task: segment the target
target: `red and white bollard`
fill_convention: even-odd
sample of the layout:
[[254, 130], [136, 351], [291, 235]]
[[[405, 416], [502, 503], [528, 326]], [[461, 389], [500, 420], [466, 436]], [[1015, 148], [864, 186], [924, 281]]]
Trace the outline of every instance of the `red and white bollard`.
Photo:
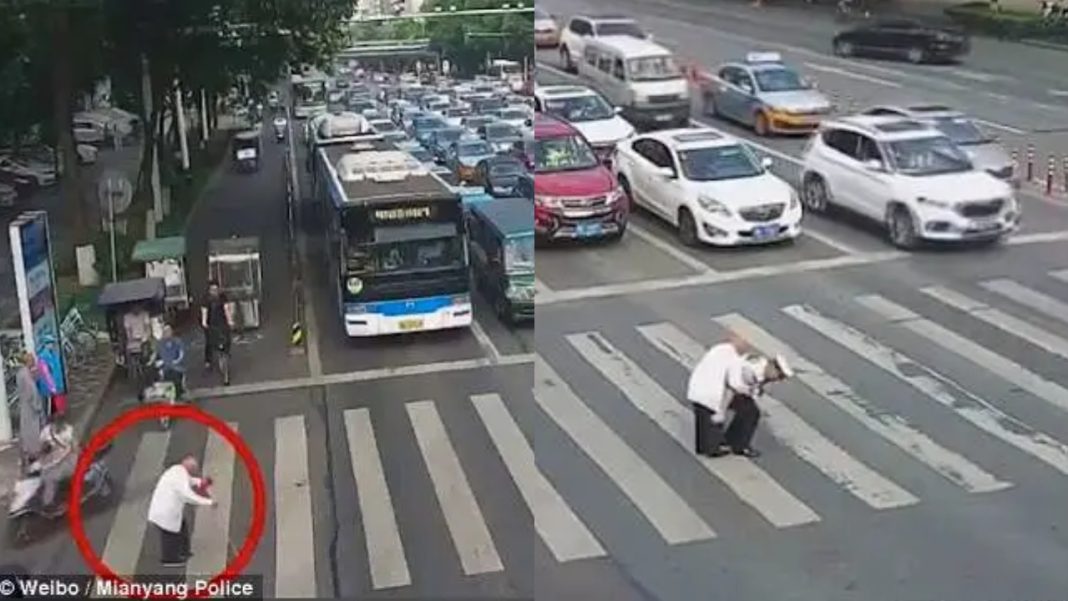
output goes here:
[[1055, 166], [1056, 168], [1055, 158], [1051, 155], [1048, 160], [1047, 166], [1047, 170], [1045, 192], [1048, 195], [1052, 195], [1053, 191], [1055, 175]]
[[1035, 151], [1033, 145], [1028, 145], [1027, 154], [1026, 177], [1026, 182], [1032, 182], [1034, 179], [1034, 157]]
[[1068, 154], [1063, 158], [1062, 167], [1062, 191], [1066, 194], [1068, 194]]

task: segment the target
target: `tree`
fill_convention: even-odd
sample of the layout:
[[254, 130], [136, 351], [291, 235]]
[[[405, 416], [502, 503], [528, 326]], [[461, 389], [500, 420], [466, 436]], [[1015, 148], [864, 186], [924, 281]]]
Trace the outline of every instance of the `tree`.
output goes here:
[[[470, 75], [482, 70], [486, 65], [486, 58], [502, 58], [520, 61], [524, 59], [533, 60], [533, 19], [531, 13], [512, 13], [514, 14], [447, 17], [427, 19], [425, 27], [433, 48], [439, 50], [461, 74]], [[503, 7], [503, 0], [427, 0], [423, 7], [424, 12], [430, 12], [439, 7], [444, 11], [453, 6], [458, 10], [489, 9]]]

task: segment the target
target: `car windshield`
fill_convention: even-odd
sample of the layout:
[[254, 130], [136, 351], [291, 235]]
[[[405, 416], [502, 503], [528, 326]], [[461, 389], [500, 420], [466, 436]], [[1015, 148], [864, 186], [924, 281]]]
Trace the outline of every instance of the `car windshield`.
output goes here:
[[613, 108], [601, 97], [597, 95], [589, 95], [566, 98], [553, 99], [545, 102], [545, 112], [552, 115], [573, 123], [609, 119], [615, 115]]
[[597, 158], [585, 140], [576, 135], [557, 137], [536, 140], [534, 156], [536, 173], [546, 173], [588, 169], [598, 166]]
[[807, 90], [812, 87], [795, 71], [785, 68], [776, 68], [774, 69], [762, 69], [755, 71], [755, 75], [758, 87], [761, 91], [768, 92], [781, 92], [801, 90]]
[[520, 137], [520, 133], [513, 127], [506, 125], [494, 125], [492, 126], [487, 126], [485, 130], [487, 139], [497, 140], [502, 139], [510, 139]]
[[974, 122], [968, 119], [960, 117], [954, 117], [950, 118], [941, 118], [934, 121], [935, 127], [958, 145], [975, 145], [988, 143], [992, 141], [991, 137], [986, 134], [976, 126]]
[[417, 130], [431, 130], [441, 128], [447, 126], [445, 122], [437, 118], [420, 118], [413, 121], [413, 128]]
[[609, 22], [607, 23], [602, 23], [597, 26], [597, 36], [628, 36], [643, 39], [647, 36], [634, 22]]
[[385, 120], [380, 121], [376, 121], [371, 124], [375, 131], [379, 133], [389, 132], [394, 131], [398, 129], [395, 123], [391, 121]]
[[518, 109], [513, 109], [509, 110], [505, 110], [500, 112], [500, 118], [506, 120], [524, 120], [527, 118], [527, 114], [525, 111]]
[[948, 137], [939, 136], [890, 142], [887, 146], [890, 154], [890, 159], [896, 167], [898, 171], [906, 175], [923, 176], [963, 172], [974, 169], [969, 159]]
[[505, 259], [506, 269], [510, 272], [533, 272], [535, 267], [535, 244], [533, 236], [509, 240], [505, 246]]
[[752, 153], [742, 144], [701, 148], [682, 151], [678, 153], [683, 173], [688, 180], [695, 181], [713, 181], [752, 177], [762, 174], [764, 170], [760, 163]]
[[472, 114], [470, 109], [466, 108], [451, 108], [447, 109], [445, 114], [449, 117], [462, 117], [467, 116]]
[[467, 157], [487, 155], [493, 154], [492, 150], [487, 143], [480, 141], [473, 141], [471, 142], [465, 142], [458, 145], [458, 155], [462, 157]]
[[656, 56], [658, 57], [635, 58], [627, 61], [627, 68], [630, 81], [654, 81], [674, 79], [680, 77], [680, 71], [672, 56]]
[[434, 139], [435, 143], [444, 146], [457, 140], [465, 133], [466, 130], [454, 128], [437, 130], [434, 134]]
[[433, 160], [432, 154], [428, 151], [419, 147], [418, 149], [412, 149], [408, 151], [417, 161], [425, 163]]
[[507, 161], [509, 162], [500, 162], [492, 164], [489, 170], [491, 177], [507, 178], [508, 177], [518, 176], [524, 172], [523, 166], [516, 162]]

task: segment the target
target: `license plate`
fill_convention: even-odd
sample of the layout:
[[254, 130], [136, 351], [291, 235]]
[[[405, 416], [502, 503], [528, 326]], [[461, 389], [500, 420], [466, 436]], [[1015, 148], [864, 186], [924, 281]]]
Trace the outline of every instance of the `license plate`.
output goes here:
[[666, 122], [671, 120], [673, 115], [669, 114], [661, 114], [655, 116], [654, 119], [659, 122]]
[[416, 330], [422, 329], [424, 325], [424, 321], [421, 319], [410, 319], [408, 320], [403, 320], [399, 322], [399, 329], [403, 331], [407, 331]]
[[1000, 222], [995, 220], [993, 221], [987, 221], [973, 222], [969, 229], [976, 232], [987, 232], [996, 230], [1000, 228]]
[[580, 237], [600, 236], [603, 230], [602, 225], [598, 223], [592, 224], [579, 224], [576, 229], [577, 235]]
[[778, 234], [779, 230], [779, 226], [776, 225], [772, 226], [765, 226], [754, 228], [753, 232], [754, 238], [761, 239], [772, 237]]

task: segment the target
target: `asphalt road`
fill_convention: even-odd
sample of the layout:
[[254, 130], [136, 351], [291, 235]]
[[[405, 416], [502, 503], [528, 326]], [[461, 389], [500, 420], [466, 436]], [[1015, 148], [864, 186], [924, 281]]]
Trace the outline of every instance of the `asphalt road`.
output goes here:
[[[620, 244], [540, 248], [535, 400], [550, 419], [537, 438], [538, 463], [640, 594], [663, 601], [701, 598], [835, 600], [1058, 598], [1068, 589], [1068, 521], [1058, 505], [1068, 490], [1068, 221], [1068, 204], [1023, 189], [1024, 227], [1017, 237], [1001, 247], [927, 249], [908, 254], [892, 250], [876, 227], [842, 215], [805, 218], [806, 234], [793, 245], [725, 251], [682, 247], [669, 229], [643, 213]], [[757, 10], [738, 3], [553, 1], [539, 5], [555, 14], [608, 13], [633, 15], [662, 42], [710, 67], [757, 49], [779, 50], [828, 90], [864, 101], [897, 93], [952, 103], [976, 115], [1006, 139], [1010, 129], [1064, 153], [1063, 135], [1035, 133], [1064, 127], [1067, 112], [1048, 74], [1065, 55], [981, 39], [963, 65], [921, 67], [885, 62], [841, 61], [828, 53], [832, 22], [791, 10]], [[695, 460], [690, 449], [692, 421], [684, 404], [687, 369], [704, 348], [722, 339], [727, 329], [739, 330], [765, 352], [783, 352], [799, 370], [795, 381], [774, 386], [762, 403], [763, 419], [755, 444], [764, 454], [755, 460]], [[759, 139], [738, 128], [699, 116], [702, 121], [746, 138], [775, 161], [777, 173], [793, 181], [802, 139]], [[541, 51], [538, 82], [574, 81], [553, 69], [557, 53]], [[992, 94], [1007, 94], [1004, 106]]]

